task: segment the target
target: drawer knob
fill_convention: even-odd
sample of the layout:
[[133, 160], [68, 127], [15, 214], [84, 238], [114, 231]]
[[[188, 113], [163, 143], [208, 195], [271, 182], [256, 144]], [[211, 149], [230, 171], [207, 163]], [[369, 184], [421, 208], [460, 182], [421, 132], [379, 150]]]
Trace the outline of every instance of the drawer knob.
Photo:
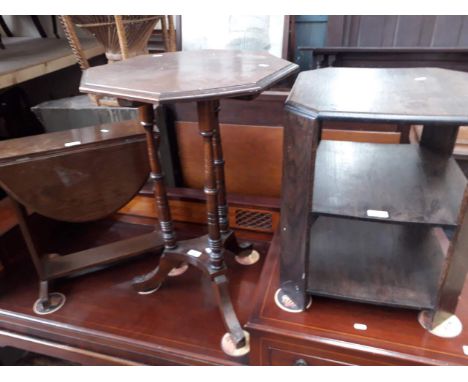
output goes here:
[[295, 361], [294, 366], [308, 366], [308, 363], [303, 359], [299, 359]]

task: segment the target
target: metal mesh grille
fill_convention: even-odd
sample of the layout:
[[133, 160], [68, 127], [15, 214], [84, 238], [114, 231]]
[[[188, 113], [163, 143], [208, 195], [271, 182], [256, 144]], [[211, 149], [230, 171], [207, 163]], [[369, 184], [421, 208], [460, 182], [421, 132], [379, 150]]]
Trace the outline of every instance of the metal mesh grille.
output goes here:
[[236, 225], [240, 227], [245, 227], [271, 231], [273, 228], [272, 214], [267, 212], [260, 212], [252, 210], [240, 209], [236, 209], [235, 213], [235, 217]]

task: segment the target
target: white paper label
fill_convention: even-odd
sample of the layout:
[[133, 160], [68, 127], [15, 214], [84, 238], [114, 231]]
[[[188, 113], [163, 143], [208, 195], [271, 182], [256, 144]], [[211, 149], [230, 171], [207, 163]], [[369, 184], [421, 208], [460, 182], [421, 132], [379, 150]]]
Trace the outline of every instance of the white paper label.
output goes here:
[[354, 326], [355, 329], [358, 330], [364, 331], [367, 330], [367, 325], [359, 323], [355, 323]]
[[383, 218], [389, 218], [389, 214], [387, 211], [379, 210], [367, 210], [367, 215], [368, 217]]
[[81, 141], [71, 141], [73, 142], [68, 142], [64, 144], [65, 147], [69, 147], [77, 145], [80, 145], [81, 143]]
[[188, 251], [187, 254], [194, 257], [199, 257], [202, 253], [202, 252], [192, 249]]

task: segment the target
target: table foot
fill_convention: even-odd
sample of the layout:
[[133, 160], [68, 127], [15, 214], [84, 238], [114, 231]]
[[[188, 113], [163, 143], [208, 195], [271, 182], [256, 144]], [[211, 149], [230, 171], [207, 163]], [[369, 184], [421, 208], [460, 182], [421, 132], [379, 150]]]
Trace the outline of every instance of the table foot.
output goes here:
[[168, 253], [164, 251], [160, 259], [158, 267], [152, 271], [144, 275], [135, 277], [132, 282], [133, 287], [138, 293], [143, 295], [150, 294], [157, 291], [161, 286], [163, 282], [171, 271], [172, 269], [177, 268], [180, 264], [180, 262], [175, 262], [168, 258]]
[[185, 263], [194, 266], [202, 271], [206, 276], [210, 277], [217, 300], [218, 305], [224, 324], [236, 349], [244, 348], [246, 344], [246, 339], [233, 307], [229, 293], [228, 282], [226, 275], [227, 269], [224, 264], [220, 269], [213, 268], [210, 258], [210, 250], [207, 246], [207, 236], [203, 236], [198, 238], [178, 242], [178, 246], [174, 249], [166, 249], [161, 257], [159, 265], [156, 269], [146, 275], [140, 276], [134, 279], [133, 284], [134, 288], [141, 294], [147, 294], [160, 287], [173, 268], [176, 268]]
[[309, 296], [307, 296], [307, 300], [305, 304], [305, 308], [303, 308], [293, 300], [290, 295], [287, 294], [283, 289], [279, 288], [276, 292], [274, 298], [275, 304], [281, 309], [290, 313], [298, 313], [302, 312], [306, 310], [311, 306], [312, 302], [312, 298]]
[[225, 267], [218, 269], [212, 269], [209, 253], [209, 249], [207, 246], [208, 236], [205, 235], [194, 239], [179, 241], [176, 248], [172, 249], [165, 249], [160, 259], [159, 266], [152, 271], [144, 275], [136, 277], [133, 281], [134, 288], [138, 291], [145, 291], [153, 289], [163, 282], [170, 272], [174, 269], [184, 268], [183, 264], [191, 265], [196, 267], [202, 271], [208, 276], [212, 278], [225, 272]]
[[57, 311], [65, 305], [66, 299], [65, 295], [57, 292], [53, 292], [48, 294], [46, 299], [40, 298], [35, 301], [33, 308], [34, 313], [41, 315], [45, 315], [53, 313]]
[[227, 329], [230, 335], [230, 340], [234, 345], [236, 349], [239, 349], [245, 347], [247, 343], [244, 333], [235, 313], [230, 296], [228, 286], [228, 278], [223, 274], [213, 278], [212, 286], [213, 286], [222, 318]]
[[239, 243], [235, 235], [234, 231], [230, 230], [226, 233], [222, 233], [222, 240], [224, 248], [229, 251], [235, 254], [235, 259], [239, 264], [246, 265], [250, 265], [254, 264], [259, 261], [260, 257], [259, 252], [253, 249], [253, 244], [249, 242], [241, 242]]
[[248, 250], [248, 254], [246, 255], [236, 255], [235, 258], [236, 262], [242, 265], [252, 265], [256, 263], [260, 260], [260, 255], [258, 251], [254, 250]]
[[446, 312], [435, 312], [428, 310], [422, 310], [418, 315], [418, 321], [422, 327], [432, 334], [439, 337], [444, 338], [452, 338], [456, 337], [462, 333], [463, 327], [462, 323], [456, 315]]
[[224, 353], [232, 357], [240, 357], [245, 355], [250, 352], [250, 336], [247, 331], [243, 331], [245, 339], [245, 345], [239, 348], [237, 348], [234, 342], [230, 333], [225, 333], [221, 341], [221, 347]]

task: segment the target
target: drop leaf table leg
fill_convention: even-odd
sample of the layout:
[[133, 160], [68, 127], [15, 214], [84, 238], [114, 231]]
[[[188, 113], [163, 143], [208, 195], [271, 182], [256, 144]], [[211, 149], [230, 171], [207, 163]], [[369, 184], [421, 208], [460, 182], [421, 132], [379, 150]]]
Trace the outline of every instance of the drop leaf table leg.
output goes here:
[[31, 258], [39, 278], [39, 297], [34, 304], [33, 308], [34, 312], [41, 315], [50, 314], [60, 309], [65, 303], [66, 299], [63, 294], [55, 292], [49, 294], [49, 281], [45, 271], [43, 262], [40, 257], [38, 249], [31, 232], [27, 219], [27, 209], [13, 198], [11, 198], [19, 224], [20, 229], [25, 241]]

